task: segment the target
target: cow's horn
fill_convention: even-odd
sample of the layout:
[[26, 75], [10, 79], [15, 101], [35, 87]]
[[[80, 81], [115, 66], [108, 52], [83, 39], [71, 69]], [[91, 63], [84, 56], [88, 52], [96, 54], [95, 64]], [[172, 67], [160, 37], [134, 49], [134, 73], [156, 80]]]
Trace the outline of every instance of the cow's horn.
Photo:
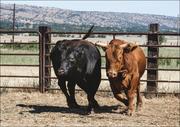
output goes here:
[[107, 43], [97, 42], [96, 41], [95, 45], [103, 48], [107, 48], [108, 44]]

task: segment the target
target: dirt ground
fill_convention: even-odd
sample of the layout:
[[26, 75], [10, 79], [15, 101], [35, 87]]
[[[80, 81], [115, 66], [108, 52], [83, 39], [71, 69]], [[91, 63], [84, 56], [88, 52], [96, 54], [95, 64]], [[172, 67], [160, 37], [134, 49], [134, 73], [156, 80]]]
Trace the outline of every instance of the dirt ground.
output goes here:
[[[10, 127], [17, 126], [94, 126], [140, 126], [175, 126], [180, 127], [180, 115], [179, 98], [172, 96], [162, 97], [151, 99], [147, 99], [143, 98], [144, 105], [142, 110], [138, 112], [135, 112], [133, 116], [128, 116], [122, 113], [120, 113], [126, 109], [126, 107], [115, 99], [109, 94], [99, 93], [96, 94], [96, 98], [99, 103], [101, 107], [99, 111], [93, 114], [86, 115], [87, 102], [86, 95], [82, 92], [77, 92], [76, 97], [78, 104], [82, 105], [81, 109], [69, 109], [66, 104], [66, 100], [64, 96], [61, 92], [45, 93], [42, 94], [38, 92], [17, 92], [11, 91], [13, 92], [5, 92], [1, 94], [0, 122], [0, 126], [12, 126]], [[118, 111], [115, 109], [119, 109]]]

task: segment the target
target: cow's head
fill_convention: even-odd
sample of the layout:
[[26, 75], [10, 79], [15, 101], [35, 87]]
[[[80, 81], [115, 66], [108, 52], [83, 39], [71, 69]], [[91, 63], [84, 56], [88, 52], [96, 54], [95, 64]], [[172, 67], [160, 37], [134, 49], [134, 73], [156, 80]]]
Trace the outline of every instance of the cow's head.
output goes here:
[[128, 53], [132, 51], [133, 49], [137, 47], [138, 46], [130, 43], [117, 44], [116, 42], [116, 44], [112, 43], [107, 44], [103, 43], [96, 43], [96, 45], [102, 47], [105, 52], [106, 60], [106, 72], [108, 77], [111, 78], [116, 78], [119, 74], [123, 74], [123, 73], [128, 70], [125, 70], [125, 62], [124, 53]]

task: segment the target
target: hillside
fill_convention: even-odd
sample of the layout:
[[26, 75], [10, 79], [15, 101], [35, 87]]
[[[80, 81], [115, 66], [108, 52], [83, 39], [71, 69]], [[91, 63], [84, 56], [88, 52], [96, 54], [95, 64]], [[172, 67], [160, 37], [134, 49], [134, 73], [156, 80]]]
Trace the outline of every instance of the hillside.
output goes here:
[[[163, 31], [176, 31], [177, 29], [177, 23], [178, 19], [177, 17], [173, 17], [161, 15], [140, 14], [136, 13], [113, 12], [81, 11], [76, 11], [57, 8], [47, 7], [34, 6], [24, 5], [16, 5], [16, 27], [23, 28], [34, 28], [36, 29], [38, 25], [47, 24], [51, 26], [56, 30], [64, 30], [66, 31], [68, 26], [72, 26], [70, 27], [79, 31], [86, 29], [87, 26], [93, 25], [98, 26], [100, 31], [104, 28], [110, 28], [107, 30], [114, 31], [145, 31], [147, 30], [147, 26], [151, 23], [159, 23], [160, 25], [160, 29]], [[1, 22], [5, 24], [6, 22], [8, 25], [8, 21], [12, 21], [12, 12], [7, 10], [1, 10]], [[11, 8], [14, 6], [10, 4], [1, 4], [1, 7], [6, 8]]]

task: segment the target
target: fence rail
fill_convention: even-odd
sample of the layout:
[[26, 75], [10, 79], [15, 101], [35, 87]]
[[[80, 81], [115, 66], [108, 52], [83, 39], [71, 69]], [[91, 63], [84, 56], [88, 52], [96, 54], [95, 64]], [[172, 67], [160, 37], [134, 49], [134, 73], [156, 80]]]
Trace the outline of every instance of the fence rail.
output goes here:
[[[155, 35], [153, 34], [160, 35], [175, 36], [179, 36], [180, 34], [176, 32], [165, 32], [167, 33], [163, 32], [153, 32], [149, 31], [151, 32], [94, 32], [91, 34], [95, 34], [110, 35]], [[86, 32], [47, 32], [47, 34], [86, 34]]]
[[[34, 42], [29, 43], [25, 42], [0, 42], [0, 45], [13, 45], [20, 44], [22, 45], [35, 44], [39, 45], [39, 53], [0, 53], [0, 56], [6, 56], [10, 55], [17, 56], [39, 56], [39, 64], [34, 65], [32, 64], [0, 64], [0, 67], [6, 66], [7, 67], [13, 66], [18, 67], [39, 67], [39, 75], [37, 76], [11, 75], [0, 75], [0, 77], [15, 78], [38, 78], [39, 80], [39, 86], [38, 88], [32, 87], [27, 87], [5, 86], [0, 86], [0, 88], [10, 88], [35, 89], [39, 89], [41, 93], [42, 92], [46, 90], [52, 90], [55, 88], [50, 88], [51, 83], [51, 79], [57, 79], [56, 77], [52, 77], [51, 74], [51, 70], [52, 66], [50, 60], [50, 47], [55, 45], [55, 43], [51, 43], [51, 35], [56, 34], [86, 34], [86, 32], [52, 32], [51, 29], [46, 26], [42, 26], [41, 28], [40, 26], [38, 31], [27, 30], [29, 31], [18, 31], [0, 30], [0, 35], [5, 34], [35, 33], [37, 34], [39, 38], [39, 42], [34, 43]], [[159, 57], [159, 48], [163, 47], [176, 48], [180, 48], [180, 44], [176, 45], [159, 45], [158, 38], [158, 37], [162, 35], [167, 36], [179, 36], [180, 34], [176, 32], [171, 32], [165, 33], [159, 32], [159, 28], [158, 24], [150, 24], [150, 27], [149, 32], [98, 32], [94, 32], [91, 34], [102, 35], [112, 35], [113, 40], [116, 36], [121, 35], [146, 35], [148, 39], [148, 41], [146, 45], [138, 45], [141, 47], [147, 48], [148, 50], [148, 56], [146, 56], [146, 57], [148, 64], [146, 69], [147, 73], [147, 80], [141, 80], [141, 82], [147, 82], [147, 90], [146, 92], [148, 96], [152, 96], [157, 95], [158, 91], [157, 90], [158, 82], [176, 83], [180, 83], [180, 81], [176, 81], [160, 80], [156, 77], [158, 77], [158, 71], [180, 71], [180, 69], [176, 69], [170, 68], [168, 69], [158, 68], [158, 59], [175, 59], [180, 60], [180, 57], [173, 57], [175, 56], [167, 57]], [[105, 69], [104, 65], [100, 68]], [[106, 78], [102, 78], [102, 80], [107, 80]], [[155, 57], [151, 55], [155, 53]], [[104, 56], [102, 55], [102, 57], [106, 57]], [[150, 65], [151, 62], [151, 67]], [[154, 77], [156, 78], [151, 78]]]
[[25, 42], [13, 42], [15, 43], [9, 42], [0, 42], [0, 44], [15, 45], [19, 44], [17, 45], [21, 44], [22, 45], [26, 44], [24, 45], [29, 44], [40, 44], [36, 42], [37, 43], [31, 43], [27, 42], [29, 43]]
[[[39, 36], [38, 38], [41, 38], [42, 37], [40, 32], [38, 31], [33, 30], [32, 32], [32, 30], [20, 31], [14, 31], [4, 30], [0, 30], [0, 35], [7, 34], [15, 34], [19, 33], [17, 34], [23, 33], [21, 34], [28, 33], [35, 33]], [[41, 60], [40, 56], [40, 52], [38, 53], [2, 53], [1, 51], [0, 56], [39, 56], [39, 61]], [[28, 64], [0, 64], [0, 67], [4, 66], [11, 67], [39, 67], [39, 72], [41, 71], [40, 68], [41, 70], [40, 64], [36, 65]], [[39, 45], [40, 48], [41, 43], [40, 39], [38, 40], [40, 41], [35, 43], [33, 42], [34, 43], [20, 42], [0, 42], [0, 45], [18, 45], [16, 44], [27, 45], [34, 44]], [[33, 76], [17, 75], [2, 75], [1, 73], [0, 77], [2, 78], [35, 78], [40, 79], [40, 76]], [[4, 88], [17, 89], [39, 89], [41, 88], [30, 87], [26, 87], [22, 86], [24, 87], [16, 86], [0, 86], [0, 88]], [[39, 84], [41, 83], [39, 80]], [[12, 79], [8, 79], [10, 80]]]
[[32, 67], [39, 67], [39, 65], [29, 64], [0, 64], [0, 66], [18, 66], [16, 67], [20, 66], [21, 68], [21, 66]]

